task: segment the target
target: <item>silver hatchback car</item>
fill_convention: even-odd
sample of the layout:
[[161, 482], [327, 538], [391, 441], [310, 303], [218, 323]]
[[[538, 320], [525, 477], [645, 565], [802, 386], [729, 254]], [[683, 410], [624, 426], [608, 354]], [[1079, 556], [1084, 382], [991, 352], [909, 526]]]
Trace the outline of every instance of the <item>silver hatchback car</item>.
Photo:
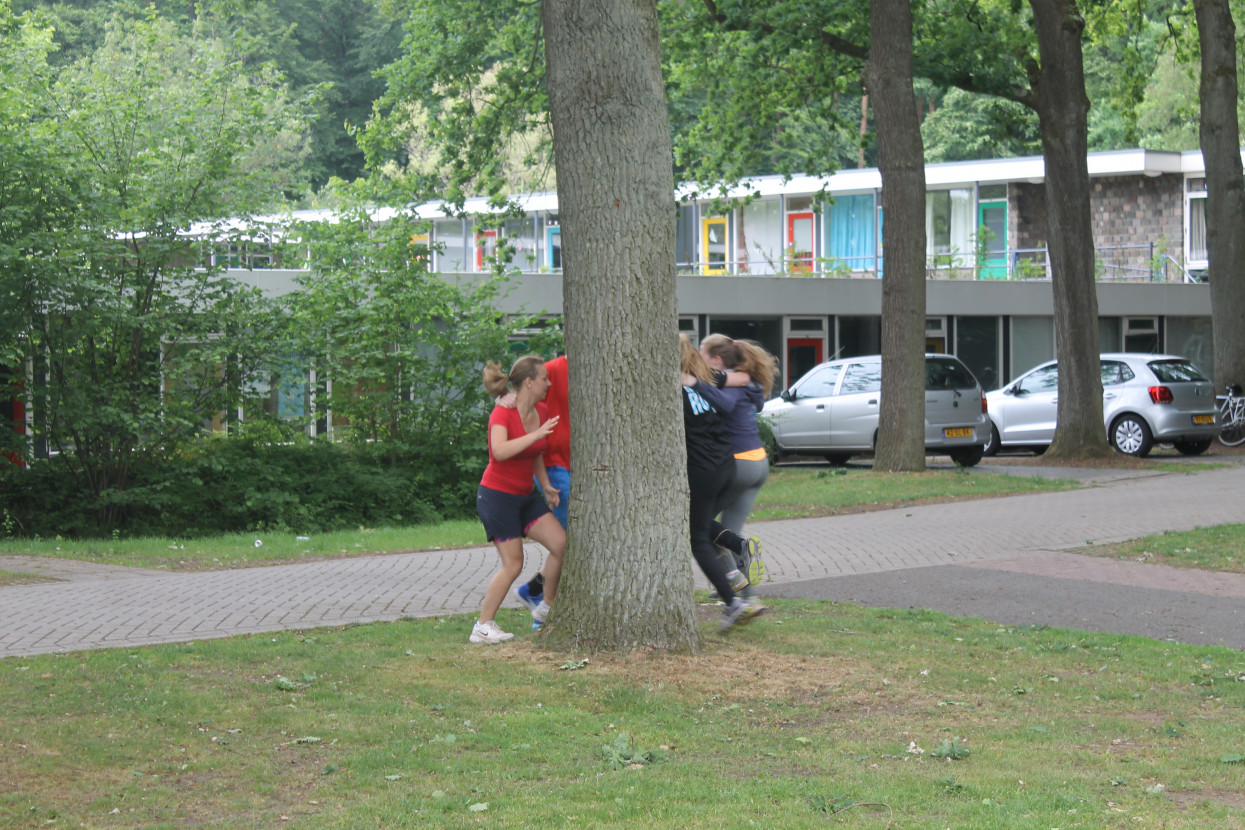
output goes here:
[[[881, 383], [881, 356], [876, 355], [833, 360], [817, 365], [776, 398], [766, 402], [762, 415], [771, 424], [777, 457], [787, 454], [820, 455], [835, 464], [844, 464], [851, 456], [873, 454], [876, 445]], [[984, 394], [974, 375], [956, 357], [944, 354], [926, 354], [925, 443], [928, 452], [948, 455], [958, 464], [967, 468], [980, 462], [990, 431]]]
[[[1193, 456], [1205, 452], [1218, 432], [1216, 401], [1212, 382], [1190, 361], [1180, 356], [1143, 353], [1103, 353], [1101, 358], [1104, 420], [1110, 444], [1119, 452], [1140, 457], [1148, 456], [1155, 442], [1173, 444], [1180, 453]], [[1023, 448], [1042, 452], [1052, 442], [1055, 429], [1058, 395], [1058, 362], [1049, 361], [1034, 368], [999, 389], [986, 393], [992, 430], [985, 454], [992, 455], [1002, 448]]]

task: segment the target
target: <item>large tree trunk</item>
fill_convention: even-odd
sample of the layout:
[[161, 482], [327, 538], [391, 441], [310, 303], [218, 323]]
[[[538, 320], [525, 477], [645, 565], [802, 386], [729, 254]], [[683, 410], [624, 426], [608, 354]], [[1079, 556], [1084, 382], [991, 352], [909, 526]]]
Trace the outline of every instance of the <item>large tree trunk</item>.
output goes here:
[[1108, 453], [1103, 423], [1097, 304], [1087, 151], [1087, 119], [1089, 106], [1082, 64], [1082, 33], [1085, 25], [1074, 0], [1029, 0], [1035, 20], [1041, 66], [1030, 77], [1034, 107], [1038, 113], [1045, 164], [1045, 191], [1047, 210], [1047, 242], [1051, 259], [1056, 351], [1060, 369], [1057, 426], [1048, 457], [1078, 457]]
[[881, 350], [883, 366], [879, 430], [874, 469], [889, 471], [917, 471], [925, 469], [924, 428], [924, 321], [926, 310], [925, 255], [925, 214], [926, 196], [923, 149], [912, 79], [912, 14], [909, 0], [875, 0], [871, 5], [871, 54], [864, 71], [864, 83], [873, 105], [877, 123], [879, 166], [883, 184], [881, 198], [885, 220]]
[[1207, 185], [1206, 219], [1214, 347], [1214, 372], [1217, 387], [1221, 389], [1231, 383], [1245, 384], [1245, 300], [1245, 180], [1242, 170], [1238, 121], [1238, 88], [1235, 45], [1236, 31], [1227, 0], [1194, 0], [1201, 48], [1200, 115], [1200, 142], [1205, 165]]
[[543, 0], [542, 11], [563, 245], [565, 337], [569, 369], [573, 477], [568, 551], [557, 600], [545, 637], [555, 645], [610, 649], [699, 647], [689, 543], [686, 461], [679, 382], [675, 264], [675, 207], [671, 141], [662, 79], [656, 0]]

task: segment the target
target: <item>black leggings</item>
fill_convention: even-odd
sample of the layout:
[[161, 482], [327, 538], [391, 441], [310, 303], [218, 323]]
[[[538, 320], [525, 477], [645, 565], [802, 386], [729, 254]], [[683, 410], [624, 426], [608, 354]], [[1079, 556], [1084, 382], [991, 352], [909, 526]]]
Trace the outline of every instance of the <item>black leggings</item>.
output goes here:
[[728, 456], [726, 463], [716, 470], [708, 472], [688, 472], [690, 496], [689, 524], [692, 553], [699, 567], [714, 587], [723, 601], [729, 604], [735, 595], [726, 574], [729, 569], [714, 544], [714, 518], [718, 514], [723, 498], [733, 482], [734, 474], [734, 458]]

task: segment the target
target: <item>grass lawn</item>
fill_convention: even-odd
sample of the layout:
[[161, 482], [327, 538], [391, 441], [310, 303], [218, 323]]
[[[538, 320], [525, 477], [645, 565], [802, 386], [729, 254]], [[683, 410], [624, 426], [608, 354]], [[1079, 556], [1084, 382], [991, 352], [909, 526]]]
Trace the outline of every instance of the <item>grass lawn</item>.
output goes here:
[[[1244, 654], [1232, 650], [1045, 628], [1015, 628], [921, 611], [879, 610], [826, 602], [778, 601], [772, 614], [725, 638], [709, 632], [716, 609], [703, 606], [706, 646], [699, 655], [548, 653], [530, 633], [502, 646], [471, 646], [462, 637], [466, 616], [250, 636], [185, 644], [0, 660], [0, 827], [585, 827], [1132, 828], [1245, 828]], [[520, 612], [504, 610], [500, 623], [521, 629]]]

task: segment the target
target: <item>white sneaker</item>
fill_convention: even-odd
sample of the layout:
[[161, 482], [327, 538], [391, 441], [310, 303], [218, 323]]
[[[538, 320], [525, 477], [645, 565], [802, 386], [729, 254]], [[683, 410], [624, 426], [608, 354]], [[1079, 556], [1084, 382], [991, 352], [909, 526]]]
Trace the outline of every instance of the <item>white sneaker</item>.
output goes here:
[[532, 610], [532, 617], [534, 621], [543, 625], [547, 618], [552, 606], [542, 601]]
[[502, 631], [493, 620], [485, 622], [477, 622], [474, 626], [468, 641], [475, 643], [483, 643], [494, 644], [513, 639], [514, 634]]

